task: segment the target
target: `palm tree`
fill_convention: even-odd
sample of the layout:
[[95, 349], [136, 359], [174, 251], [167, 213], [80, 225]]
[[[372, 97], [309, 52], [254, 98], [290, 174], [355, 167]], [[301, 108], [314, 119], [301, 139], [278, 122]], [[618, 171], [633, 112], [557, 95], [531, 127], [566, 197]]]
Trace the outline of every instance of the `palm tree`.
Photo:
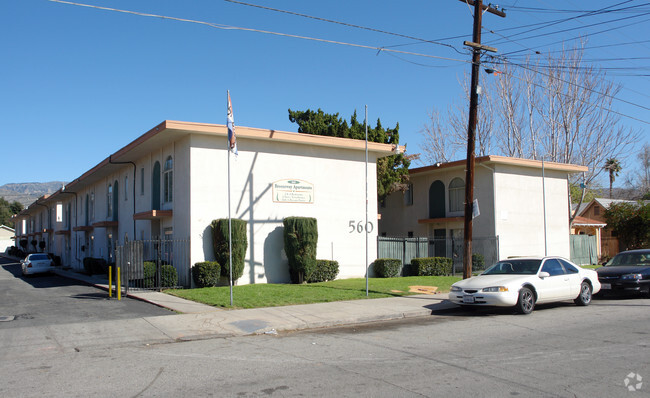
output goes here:
[[612, 186], [616, 176], [618, 176], [622, 168], [619, 161], [615, 157], [607, 159], [603, 168], [609, 172], [609, 177], [610, 183], [609, 194], [610, 200], [612, 197]]

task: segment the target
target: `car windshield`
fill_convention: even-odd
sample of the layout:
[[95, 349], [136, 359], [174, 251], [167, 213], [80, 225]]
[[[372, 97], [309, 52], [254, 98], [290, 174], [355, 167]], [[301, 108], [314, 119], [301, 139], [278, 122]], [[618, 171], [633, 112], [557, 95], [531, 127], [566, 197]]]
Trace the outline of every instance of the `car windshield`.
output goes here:
[[537, 273], [541, 263], [541, 260], [537, 259], [528, 259], [524, 260], [508, 259], [510, 260], [500, 261], [485, 271], [482, 275], [509, 274], [528, 274], [533, 275]]
[[620, 253], [615, 256], [606, 266], [628, 266], [633, 265], [650, 266], [650, 252], [642, 252], [640, 253]]
[[34, 261], [39, 260], [48, 260], [48, 256], [45, 254], [33, 254], [30, 256], [30, 260]]

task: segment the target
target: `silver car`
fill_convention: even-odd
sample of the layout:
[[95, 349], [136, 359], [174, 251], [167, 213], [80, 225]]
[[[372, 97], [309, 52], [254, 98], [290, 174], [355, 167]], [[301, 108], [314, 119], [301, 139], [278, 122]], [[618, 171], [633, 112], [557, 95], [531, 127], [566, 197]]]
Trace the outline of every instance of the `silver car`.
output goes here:
[[22, 270], [24, 276], [31, 275], [41, 273], [47, 273], [52, 272], [54, 268], [54, 264], [51, 258], [47, 254], [43, 253], [34, 253], [29, 255], [23, 260], [21, 260]]

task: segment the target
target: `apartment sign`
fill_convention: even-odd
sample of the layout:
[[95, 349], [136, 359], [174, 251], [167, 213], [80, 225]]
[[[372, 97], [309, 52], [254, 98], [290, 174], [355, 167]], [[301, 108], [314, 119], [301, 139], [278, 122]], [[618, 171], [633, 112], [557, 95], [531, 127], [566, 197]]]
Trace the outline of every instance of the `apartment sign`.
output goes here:
[[314, 204], [314, 185], [306, 181], [293, 179], [275, 181], [273, 184], [273, 193], [272, 191], [273, 202], [280, 203], [303, 203]]

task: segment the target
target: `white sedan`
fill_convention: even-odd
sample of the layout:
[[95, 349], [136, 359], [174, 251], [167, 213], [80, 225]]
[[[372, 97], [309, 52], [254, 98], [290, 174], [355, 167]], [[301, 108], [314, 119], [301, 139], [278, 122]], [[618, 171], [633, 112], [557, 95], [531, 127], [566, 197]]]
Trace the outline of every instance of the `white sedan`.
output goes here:
[[47, 254], [43, 253], [34, 253], [29, 255], [23, 260], [21, 260], [22, 272], [24, 276], [40, 273], [46, 273], [54, 271], [54, 264], [51, 258]]
[[591, 302], [592, 296], [600, 290], [601, 286], [598, 280], [598, 275], [594, 270], [584, 269], [563, 258], [557, 257], [513, 258], [500, 261], [488, 269], [480, 275], [454, 283], [450, 289], [449, 300], [457, 304], [468, 307], [483, 306], [509, 306], [514, 307], [521, 313], [528, 314], [532, 312], [536, 304], [572, 300], [578, 305], [585, 306]]

